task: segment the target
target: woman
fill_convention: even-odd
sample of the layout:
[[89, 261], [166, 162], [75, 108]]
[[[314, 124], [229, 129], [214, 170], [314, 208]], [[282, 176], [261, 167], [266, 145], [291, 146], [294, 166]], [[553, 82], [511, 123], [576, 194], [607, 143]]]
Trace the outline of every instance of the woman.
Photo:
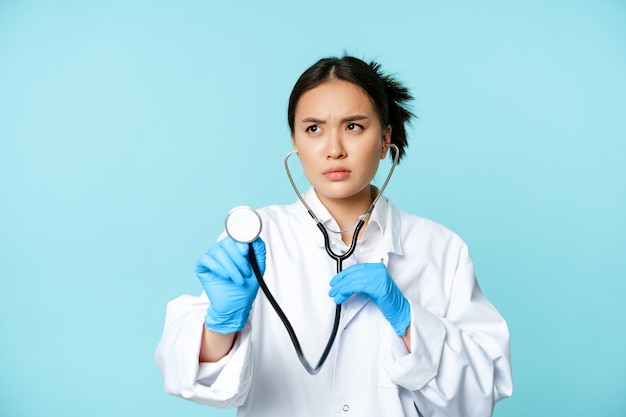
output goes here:
[[[382, 416], [491, 416], [495, 402], [512, 394], [508, 331], [505, 321], [480, 292], [466, 244], [455, 234], [434, 222], [398, 210], [383, 195], [359, 232], [357, 248], [338, 275], [324, 248], [324, 238], [302, 203], [285, 206], [271, 206], [258, 210], [264, 224], [260, 238], [253, 242], [255, 256], [269, 288], [290, 320], [307, 358], [320, 358], [331, 329], [336, 303], [343, 307], [338, 335], [327, 361], [317, 375], [309, 375], [299, 362], [283, 325], [263, 294], [258, 294], [258, 285], [248, 261], [248, 246], [225, 236], [198, 261], [196, 271], [204, 290], [201, 297], [182, 296], [168, 304], [165, 329], [155, 356], [168, 392], [199, 403], [222, 407], [239, 407], [239, 416], [329, 416], [333, 415]], [[330, 245], [337, 254], [346, 251], [353, 237], [355, 223], [368, 209], [379, 191], [370, 184], [389, 148], [402, 158], [407, 144], [405, 126], [411, 116], [405, 105], [411, 98], [407, 90], [390, 77], [382, 74], [378, 65], [347, 57], [322, 59], [302, 74], [291, 94], [288, 111], [292, 142], [311, 186], [303, 198], [330, 233]]]

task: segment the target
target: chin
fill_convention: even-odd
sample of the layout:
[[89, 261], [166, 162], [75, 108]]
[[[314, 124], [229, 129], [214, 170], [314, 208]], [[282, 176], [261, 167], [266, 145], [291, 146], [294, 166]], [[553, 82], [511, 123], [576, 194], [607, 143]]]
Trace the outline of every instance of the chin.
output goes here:
[[348, 188], [344, 187], [314, 187], [318, 196], [328, 199], [333, 200], [346, 200], [359, 197], [363, 193], [367, 192], [368, 197], [370, 194], [370, 185], [364, 188], [355, 189], [352, 187]]

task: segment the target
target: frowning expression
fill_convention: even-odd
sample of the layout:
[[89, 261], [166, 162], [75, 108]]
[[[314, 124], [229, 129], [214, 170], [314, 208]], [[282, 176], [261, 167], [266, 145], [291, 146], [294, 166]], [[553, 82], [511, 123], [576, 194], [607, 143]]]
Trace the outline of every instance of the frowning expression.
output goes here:
[[380, 160], [384, 158], [388, 149], [384, 144], [390, 142], [391, 128], [387, 126], [383, 128], [378, 114], [365, 90], [355, 84], [340, 80], [331, 80], [303, 93], [296, 106], [294, 118], [293, 146], [297, 149], [306, 177], [315, 189], [323, 203], [333, 200], [350, 200], [356, 198], [370, 198], [370, 183], [376, 173]]

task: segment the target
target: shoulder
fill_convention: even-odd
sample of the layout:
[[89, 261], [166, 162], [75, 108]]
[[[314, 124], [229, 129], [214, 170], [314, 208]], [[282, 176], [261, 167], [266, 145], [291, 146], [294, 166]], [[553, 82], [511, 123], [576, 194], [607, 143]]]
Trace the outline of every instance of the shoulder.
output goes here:
[[432, 246], [437, 248], [457, 251], [467, 247], [467, 245], [459, 235], [447, 227], [433, 220], [397, 209], [390, 201], [389, 206], [388, 220], [392, 226], [391, 232], [395, 234], [399, 234], [404, 245], [416, 244]]
[[300, 236], [304, 236], [303, 227], [307, 228], [315, 225], [306, 210], [301, 204], [294, 203], [283, 205], [270, 205], [259, 208], [257, 212], [261, 218], [262, 224], [262, 230], [261, 234], [266, 238], [284, 236], [288, 231], [291, 235], [295, 233]]
[[257, 211], [263, 220], [266, 221], [278, 223], [283, 223], [291, 218], [297, 218], [307, 211], [300, 204], [296, 203], [277, 205], [270, 205], [259, 208]]

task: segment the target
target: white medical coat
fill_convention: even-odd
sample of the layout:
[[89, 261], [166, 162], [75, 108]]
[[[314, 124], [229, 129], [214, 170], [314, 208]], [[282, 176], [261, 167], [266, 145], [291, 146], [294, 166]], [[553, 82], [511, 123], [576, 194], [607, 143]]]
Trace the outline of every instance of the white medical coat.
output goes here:
[[[495, 402], [512, 394], [508, 325], [483, 295], [475, 278], [473, 264], [465, 244], [456, 234], [436, 223], [398, 210], [383, 196], [379, 201], [354, 255], [344, 263], [344, 269], [356, 262], [383, 262], [411, 306], [411, 353], [372, 301], [364, 295], [354, 295], [343, 304], [339, 333], [326, 363], [316, 376], [309, 375], [301, 365], [286, 331], [264, 295], [259, 290], [247, 326], [240, 332], [230, 353], [217, 363], [199, 363], [198, 359], [204, 320], [209, 301], [204, 293], [199, 297], [184, 295], [168, 303], [164, 330], [154, 358], [163, 376], [166, 392], [203, 404], [219, 407], [239, 407], [238, 416], [270, 417], [335, 416], [379, 417], [384, 416], [491, 416]], [[300, 203], [284, 206], [270, 206], [259, 210], [263, 223], [262, 238], [267, 246], [267, 263], [264, 279], [291, 322], [310, 363], [315, 366], [322, 352], [332, 328], [335, 304], [328, 295], [330, 279], [335, 275], [336, 266], [326, 253], [321, 232]], [[312, 189], [304, 196], [316, 214], [331, 230], [339, 229]], [[337, 235], [330, 233], [334, 251], [347, 250]]]

